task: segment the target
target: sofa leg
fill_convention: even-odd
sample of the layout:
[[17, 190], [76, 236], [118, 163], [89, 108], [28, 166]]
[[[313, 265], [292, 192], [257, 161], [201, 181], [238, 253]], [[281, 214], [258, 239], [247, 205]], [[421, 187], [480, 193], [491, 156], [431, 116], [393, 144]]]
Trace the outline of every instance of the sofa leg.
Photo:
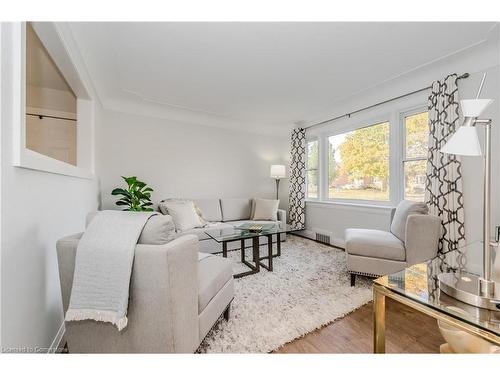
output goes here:
[[350, 279], [351, 287], [355, 286], [356, 274], [352, 273], [350, 275]]
[[223, 314], [224, 319], [227, 321], [229, 321], [230, 317], [230, 310], [231, 304], [229, 304]]

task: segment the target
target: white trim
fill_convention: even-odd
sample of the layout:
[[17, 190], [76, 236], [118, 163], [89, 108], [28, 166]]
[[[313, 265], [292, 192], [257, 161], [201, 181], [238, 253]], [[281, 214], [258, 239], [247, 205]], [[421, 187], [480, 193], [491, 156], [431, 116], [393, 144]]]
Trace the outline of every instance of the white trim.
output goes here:
[[369, 212], [378, 211], [391, 211], [395, 207], [390, 205], [380, 205], [359, 203], [347, 202], [322, 201], [316, 201], [306, 200], [306, 206], [308, 205], [331, 209], [346, 209], [351, 210], [353, 209], [363, 211], [371, 211]]
[[49, 354], [53, 354], [58, 353], [62, 350], [61, 345], [65, 332], [65, 322], [63, 321], [56, 334], [47, 352]]
[[89, 92], [78, 71], [77, 65], [69, 54], [67, 43], [63, 39], [55, 24], [51, 23], [33, 23], [33, 28], [62, 73], [73, 91], [77, 97], [77, 166], [71, 165], [30, 150], [26, 146], [26, 79], [25, 75], [26, 61], [26, 22], [11, 23], [12, 38], [13, 76], [13, 86], [12, 90], [13, 100], [13, 166], [81, 178], [94, 179], [94, 160], [93, 156], [94, 150], [94, 103], [90, 98]]

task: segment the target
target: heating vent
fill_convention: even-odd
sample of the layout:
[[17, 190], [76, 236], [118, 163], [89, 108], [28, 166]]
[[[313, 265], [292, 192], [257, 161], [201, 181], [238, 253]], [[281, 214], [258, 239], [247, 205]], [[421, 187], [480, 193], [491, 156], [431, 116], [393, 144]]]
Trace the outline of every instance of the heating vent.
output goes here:
[[324, 243], [330, 245], [330, 236], [328, 235], [317, 233], [316, 234], [316, 240], [319, 242]]

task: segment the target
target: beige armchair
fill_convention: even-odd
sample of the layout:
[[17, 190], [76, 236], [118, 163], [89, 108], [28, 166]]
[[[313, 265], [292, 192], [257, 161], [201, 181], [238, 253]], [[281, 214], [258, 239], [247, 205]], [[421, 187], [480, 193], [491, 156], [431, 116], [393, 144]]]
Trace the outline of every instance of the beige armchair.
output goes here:
[[441, 233], [441, 218], [429, 215], [427, 206], [423, 203], [407, 201], [402, 201], [396, 209], [393, 215], [390, 231], [386, 231], [367, 229], [350, 228], [345, 230], [345, 247], [347, 258], [347, 267], [351, 275], [351, 286], [355, 285], [356, 274], [374, 277], [394, 273], [415, 264], [434, 258], [437, 254], [439, 240]]

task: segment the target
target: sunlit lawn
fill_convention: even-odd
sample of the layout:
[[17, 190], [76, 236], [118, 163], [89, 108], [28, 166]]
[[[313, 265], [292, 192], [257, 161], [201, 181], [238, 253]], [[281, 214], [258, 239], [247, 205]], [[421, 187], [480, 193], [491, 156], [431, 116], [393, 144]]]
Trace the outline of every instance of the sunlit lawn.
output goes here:
[[329, 198], [348, 199], [375, 200], [385, 201], [389, 200], [389, 191], [383, 191], [372, 189], [358, 189], [360, 190], [352, 189], [341, 189], [329, 188]]
[[[381, 191], [373, 189], [361, 189], [357, 190], [353, 189], [343, 189], [329, 188], [329, 198], [336, 199], [364, 200], [385, 201], [389, 201], [389, 191]], [[408, 200], [424, 202], [424, 194], [413, 193], [406, 193], [405, 199]], [[317, 198], [317, 193], [316, 189], [309, 187], [308, 194], [310, 198]]]

